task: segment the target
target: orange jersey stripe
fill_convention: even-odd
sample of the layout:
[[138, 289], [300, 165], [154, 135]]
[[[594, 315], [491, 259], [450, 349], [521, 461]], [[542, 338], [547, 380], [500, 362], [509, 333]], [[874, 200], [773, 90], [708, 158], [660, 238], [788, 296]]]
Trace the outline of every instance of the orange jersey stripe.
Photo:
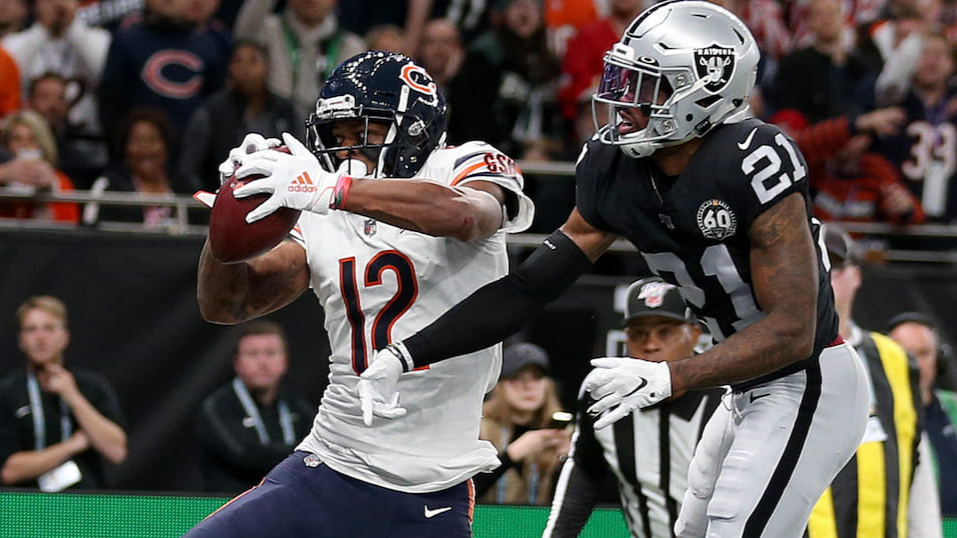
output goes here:
[[481, 162], [470, 166], [464, 170], [454, 178], [451, 184], [452, 186], [456, 185], [468, 175], [479, 168], [487, 165], [483, 162]]

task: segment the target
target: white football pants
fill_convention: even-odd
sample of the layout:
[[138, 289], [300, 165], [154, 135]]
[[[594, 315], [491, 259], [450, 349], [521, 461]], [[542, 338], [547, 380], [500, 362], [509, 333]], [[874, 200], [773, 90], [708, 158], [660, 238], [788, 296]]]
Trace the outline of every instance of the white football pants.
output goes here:
[[689, 483], [675, 527], [676, 535], [681, 538], [800, 538], [803, 534], [812, 509], [826, 488], [858, 448], [865, 429], [870, 401], [870, 387], [860, 360], [851, 345], [841, 344], [823, 349], [817, 365], [741, 392], [728, 393], [706, 426], [693, 457], [689, 471]]

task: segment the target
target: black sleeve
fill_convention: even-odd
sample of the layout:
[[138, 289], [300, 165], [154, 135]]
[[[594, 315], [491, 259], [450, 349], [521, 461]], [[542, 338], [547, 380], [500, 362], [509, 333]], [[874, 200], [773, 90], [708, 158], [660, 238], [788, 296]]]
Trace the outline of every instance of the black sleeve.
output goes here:
[[501, 465], [490, 472], [479, 473], [473, 476], [473, 484], [475, 488], [475, 496], [478, 498], [485, 494], [498, 480], [506, 471], [515, 466], [515, 462], [512, 461], [506, 450], [498, 454]]
[[544, 534], [542, 538], [576, 538], [586, 524], [601, 494], [608, 468], [604, 461], [601, 447], [594, 435], [593, 422], [583, 410], [587, 407], [587, 400], [580, 397], [578, 418], [571, 455], [563, 467], [553, 501], [549, 518], [553, 522], [551, 533]]
[[[543, 243], [524, 263], [503, 278], [485, 285], [422, 330], [403, 342], [412, 356], [416, 368], [489, 347], [521, 329], [541, 308], [564, 293], [589, 269], [592, 263], [585, 254], [570, 238], [560, 231], [555, 231]], [[469, 327], [469, 331], [461, 331], [461, 327]]]
[[280, 442], [275, 442], [265, 445], [257, 443], [247, 443], [231, 428], [231, 424], [239, 426], [240, 420], [230, 420], [216, 405], [218, 399], [211, 397], [205, 400], [201, 406], [197, 426], [197, 438], [200, 445], [208, 456], [221, 460], [231, 467], [264, 474], [290, 453], [290, 447]]
[[15, 411], [17, 407], [12, 397], [13, 392], [10, 387], [10, 383], [0, 383], [0, 469], [4, 465], [9, 456], [23, 449], [20, 443], [19, 431], [17, 425], [15, 415]]
[[75, 377], [79, 378], [81, 384], [80, 389], [84, 396], [103, 417], [111, 421], [126, 431], [126, 424], [121, 409], [118, 396], [109, 381], [103, 376], [97, 373], [87, 371], [85, 372], [76, 372]]

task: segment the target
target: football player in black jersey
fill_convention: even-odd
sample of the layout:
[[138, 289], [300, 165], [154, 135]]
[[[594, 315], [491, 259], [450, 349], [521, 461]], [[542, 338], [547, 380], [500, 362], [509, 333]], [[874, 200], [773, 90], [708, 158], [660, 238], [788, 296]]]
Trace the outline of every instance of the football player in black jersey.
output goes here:
[[801, 536], [814, 503], [858, 447], [866, 424], [870, 390], [855, 351], [840, 339], [829, 279], [829, 260], [820, 247], [820, 224], [811, 218], [805, 163], [794, 142], [776, 127], [747, 117], [759, 56], [754, 37], [737, 17], [712, 3], [690, 0], [658, 3], [639, 15], [605, 57], [605, 72], [593, 102], [608, 105], [608, 122], [584, 147], [577, 163], [577, 205], [563, 226], [507, 277], [485, 286], [416, 335], [379, 351], [357, 386], [364, 407], [385, 421], [399, 375], [412, 369], [491, 345], [516, 331], [542, 307], [568, 289], [620, 235], [633, 242], [655, 274], [678, 287], [685, 302], [710, 329], [716, 344], [704, 353], [678, 361], [654, 362], [624, 358], [597, 358], [585, 384], [595, 401], [596, 429], [679, 392], [728, 384], [734, 389], [724, 403], [732, 411], [708, 423], [691, 465], [689, 485], [676, 526], [677, 536], [797, 538]]

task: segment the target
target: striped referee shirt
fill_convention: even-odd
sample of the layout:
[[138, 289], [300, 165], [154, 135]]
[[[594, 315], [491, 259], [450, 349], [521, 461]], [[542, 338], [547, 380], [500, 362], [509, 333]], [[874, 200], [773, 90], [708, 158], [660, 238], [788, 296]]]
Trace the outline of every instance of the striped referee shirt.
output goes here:
[[586, 411], [591, 402], [584, 393], [579, 395], [579, 409], [572, 449], [559, 478], [548, 522], [542, 538], [571, 538], [579, 535], [599, 497], [602, 484], [609, 471], [617, 480], [622, 510], [632, 535], [639, 538], [673, 538], [678, 509], [687, 486], [687, 478], [691, 457], [707, 421], [719, 404], [723, 389], [711, 390], [690, 392], [672, 401], [667, 401], [652, 407], [635, 411], [612, 426], [599, 431], [593, 430], [594, 421]]

